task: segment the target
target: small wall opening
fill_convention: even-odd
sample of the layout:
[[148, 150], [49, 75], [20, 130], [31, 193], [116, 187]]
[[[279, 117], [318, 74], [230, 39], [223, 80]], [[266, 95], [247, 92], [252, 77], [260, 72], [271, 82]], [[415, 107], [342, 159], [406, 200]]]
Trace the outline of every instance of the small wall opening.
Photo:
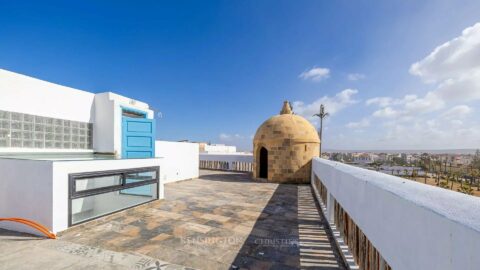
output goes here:
[[262, 178], [268, 178], [268, 150], [264, 147], [263, 146], [260, 150], [259, 157], [260, 164], [259, 173], [259, 177]]
[[146, 118], [146, 113], [141, 111], [128, 109], [127, 108], [123, 108], [122, 111], [122, 116], [126, 117], [135, 118]]

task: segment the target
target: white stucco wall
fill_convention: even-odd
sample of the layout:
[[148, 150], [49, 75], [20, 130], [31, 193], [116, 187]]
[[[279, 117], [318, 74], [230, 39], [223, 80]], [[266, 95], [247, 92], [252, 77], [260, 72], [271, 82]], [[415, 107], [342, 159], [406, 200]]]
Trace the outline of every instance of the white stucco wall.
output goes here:
[[[9, 159], [0, 159], [0, 218], [11, 218], [13, 217], [30, 219], [52, 229], [53, 222], [52, 201], [53, 197], [52, 174], [52, 162], [46, 161], [23, 160]], [[18, 231], [38, 234], [38, 232], [22, 224], [3, 221], [0, 224], [0, 228], [8, 229]]]
[[[148, 159], [107, 160], [54, 161], [9, 159], [0, 159], [0, 171], [3, 175], [0, 179], [0, 217], [13, 217], [31, 219], [45, 226], [55, 233], [68, 228], [68, 174], [75, 173], [114, 170], [148, 167], [161, 167], [161, 158]], [[0, 222], [0, 228], [4, 228], [17, 231], [39, 234], [38, 232], [22, 224], [7, 222]], [[161, 178], [158, 193], [161, 200], [164, 196], [164, 188]]]
[[249, 162], [249, 163], [253, 162], [253, 155], [251, 154], [231, 153], [232, 154], [226, 153], [219, 154], [215, 153], [200, 153], [200, 160], [220, 161], [231, 162]]
[[[0, 69], [0, 110], [30, 114], [40, 116], [93, 123], [93, 147], [96, 152], [121, 154], [122, 134], [122, 106], [147, 112], [148, 119], [154, 119], [154, 113], [146, 103], [110, 92], [96, 94], [48, 82], [5, 70]], [[79, 150], [71, 149], [64, 149], [0, 148], [0, 152], [40, 152], [44, 151], [53, 152], [78, 152]], [[90, 150], [80, 150], [85, 152]]]
[[162, 165], [161, 178], [165, 183], [194, 178], [199, 177], [199, 147], [197, 143], [180, 142], [156, 141], [155, 147], [156, 157], [162, 157]]
[[[75, 161], [69, 161], [53, 162], [53, 190], [55, 191], [53, 194], [53, 214], [52, 231], [57, 232], [67, 229], [68, 227], [68, 175], [72, 173], [91, 172], [113, 170], [119, 170], [135, 168], [161, 166], [162, 159], [158, 158], [152, 159], [134, 159], [112, 160], [97, 160]], [[164, 192], [163, 183], [160, 178], [159, 191], [158, 190], [159, 199], [163, 198]], [[162, 167], [160, 167], [160, 171], [162, 171]]]
[[85, 122], [94, 122], [94, 108], [93, 106], [95, 94], [67, 87], [30, 77], [5, 70], [0, 69], [0, 91], [1, 95], [0, 102], [0, 110], [16, 112], [48, 117], [59, 118], [69, 120]]
[[[115, 130], [119, 129], [115, 127], [115, 105], [113, 101], [109, 99], [108, 93], [102, 93], [96, 95], [94, 101], [96, 109], [95, 112], [95, 120], [93, 124], [93, 146], [96, 152], [107, 153], [113, 153], [115, 150]], [[121, 124], [118, 122], [117, 126]]]
[[121, 156], [122, 146], [122, 107], [125, 107], [143, 111], [147, 113], [147, 118], [152, 119], [154, 118], [154, 114], [153, 110], [150, 110], [148, 104], [121, 96], [110, 92], [106, 92], [95, 95], [95, 111], [94, 132], [94, 136], [93, 140], [94, 144], [94, 148], [96, 152], [111, 153]]
[[207, 153], [233, 153], [237, 152], [236, 146], [231, 146], [220, 144], [215, 144], [211, 145], [207, 144], [204, 147], [204, 151]]
[[480, 248], [480, 198], [469, 196], [456, 192], [426, 185], [416, 182], [323, 159], [316, 158], [313, 162], [312, 174], [317, 175], [333, 197], [344, 209], [361, 229], [393, 269], [398, 270], [423, 269], [449, 270], [460, 269], [480, 269], [480, 257], [477, 252]]

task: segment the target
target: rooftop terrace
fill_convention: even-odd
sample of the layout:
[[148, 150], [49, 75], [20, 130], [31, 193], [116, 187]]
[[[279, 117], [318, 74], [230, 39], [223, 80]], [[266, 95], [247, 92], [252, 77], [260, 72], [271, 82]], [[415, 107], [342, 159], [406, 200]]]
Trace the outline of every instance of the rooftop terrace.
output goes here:
[[165, 269], [184, 269], [184, 266], [201, 269], [345, 269], [328, 230], [324, 219], [313, 196], [309, 185], [292, 185], [252, 182], [248, 174], [229, 172], [201, 171], [200, 178], [165, 185], [165, 199], [137, 207], [71, 228], [60, 235], [59, 240], [48, 240], [40, 241], [35, 237], [0, 230], [0, 269], [4, 267], [8, 269], [26, 265], [22, 258], [28, 257], [31, 269], [62, 269], [74, 266], [117, 269], [145, 269], [152, 266], [157, 262]]

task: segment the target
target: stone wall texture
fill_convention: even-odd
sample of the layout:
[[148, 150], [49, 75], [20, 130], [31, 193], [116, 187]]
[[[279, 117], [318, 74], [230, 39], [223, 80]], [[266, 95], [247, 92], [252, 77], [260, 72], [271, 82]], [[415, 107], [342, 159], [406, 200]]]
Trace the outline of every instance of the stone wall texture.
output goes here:
[[263, 146], [268, 152], [268, 171], [267, 180], [270, 182], [285, 183], [309, 183], [311, 176], [311, 162], [314, 157], [319, 157], [319, 147], [320, 141], [316, 130], [307, 120], [300, 116], [292, 114], [289, 104], [285, 103], [280, 115], [273, 116], [262, 124], [258, 129], [255, 135], [253, 143], [254, 149], [254, 157], [253, 178], [260, 178], [260, 151]]

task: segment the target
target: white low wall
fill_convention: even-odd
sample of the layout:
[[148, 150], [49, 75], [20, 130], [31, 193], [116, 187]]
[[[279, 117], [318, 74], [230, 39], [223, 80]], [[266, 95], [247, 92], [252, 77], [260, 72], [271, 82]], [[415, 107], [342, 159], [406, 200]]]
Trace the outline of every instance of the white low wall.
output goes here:
[[[212, 164], [206, 164], [201, 168], [212, 169], [221, 169], [237, 171], [251, 171], [253, 166], [253, 154], [233, 153], [224, 153], [220, 154], [214, 153], [200, 153], [200, 161], [206, 161], [221, 162], [221, 168], [216, 168], [219, 164], [215, 164], [215, 168], [212, 168], [211, 167]], [[222, 165], [227, 165], [229, 169], [225, 169]], [[238, 166], [241, 164], [243, 166]]]
[[180, 142], [156, 141], [155, 148], [155, 157], [162, 157], [161, 180], [165, 183], [195, 178], [199, 177], [199, 145], [196, 143]]
[[[3, 175], [0, 179], [0, 218], [13, 217], [30, 219], [43, 225], [55, 233], [68, 229], [68, 209], [69, 183], [68, 174], [73, 173], [90, 172], [160, 166], [162, 161], [159, 157], [150, 159], [99, 160], [63, 161], [31, 160], [13, 159], [0, 159], [0, 171]], [[0, 222], [0, 228], [29, 233], [38, 234], [38, 232], [22, 224], [7, 222]], [[164, 186], [161, 178], [158, 188], [159, 199], [164, 198]]]
[[[336, 162], [315, 158], [312, 167], [312, 176], [316, 175], [326, 187], [329, 193], [344, 209], [394, 270], [429, 269], [444, 270], [464, 269], [480, 269], [480, 257], [477, 253], [480, 249], [480, 198], [475, 197], [444, 189]], [[327, 217], [332, 217], [331, 213], [327, 213]], [[333, 207], [325, 207], [331, 211]]]
[[[0, 218], [10, 218], [14, 217], [31, 219], [51, 229], [53, 224], [52, 202], [53, 198], [52, 169], [52, 162], [44, 161], [5, 159], [0, 159], [0, 170], [1, 174], [0, 181]], [[22, 224], [4, 221], [0, 223], [0, 228], [30, 233], [38, 234], [38, 232]]]
[[[118, 170], [147, 167], [160, 167], [160, 172], [162, 169], [161, 164], [162, 160], [159, 158], [153, 158], [151, 159], [132, 159], [110, 160], [96, 160], [74, 161], [63, 161], [53, 162], [53, 206], [52, 204], [53, 219], [51, 228], [53, 232], [57, 232], [62, 231], [68, 228], [68, 175], [72, 173], [93, 172], [101, 171]], [[164, 199], [164, 184], [160, 178], [158, 189], [159, 199]]]

